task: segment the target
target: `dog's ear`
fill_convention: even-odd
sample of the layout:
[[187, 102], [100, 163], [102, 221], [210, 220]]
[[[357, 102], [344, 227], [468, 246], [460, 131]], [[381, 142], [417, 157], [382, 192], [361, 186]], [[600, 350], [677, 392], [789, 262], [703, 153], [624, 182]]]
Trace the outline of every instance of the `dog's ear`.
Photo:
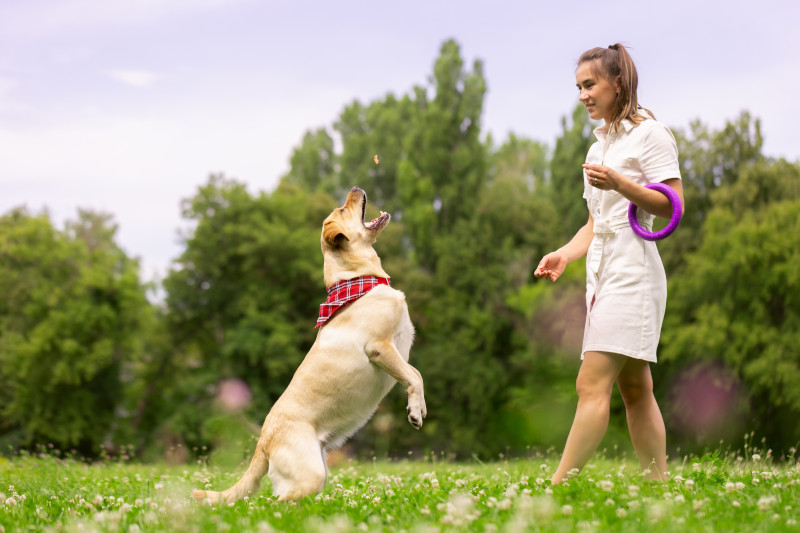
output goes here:
[[344, 229], [338, 221], [334, 220], [329, 220], [325, 222], [322, 235], [324, 240], [333, 246], [340, 246], [344, 240], [349, 240], [344, 231]]

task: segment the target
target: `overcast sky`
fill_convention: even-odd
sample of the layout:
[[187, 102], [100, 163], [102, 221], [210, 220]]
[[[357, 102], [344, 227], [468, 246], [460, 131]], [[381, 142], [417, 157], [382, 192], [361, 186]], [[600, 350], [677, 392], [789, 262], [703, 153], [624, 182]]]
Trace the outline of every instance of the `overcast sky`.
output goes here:
[[554, 146], [563, 116], [570, 113], [577, 101], [574, 73], [576, 58], [586, 49], [619, 41], [629, 45], [640, 75], [640, 102], [670, 127], [685, 128], [696, 118], [717, 129], [745, 109], [762, 120], [766, 155], [800, 160], [794, 102], [800, 102], [800, 2], [789, 0], [736, 1], [535, 1], [411, 0], [400, 2], [359, 1], [183, 0], [0, 0], [0, 214], [22, 204], [36, 212], [46, 207], [59, 227], [82, 207], [112, 213], [119, 225], [118, 240], [128, 254], [140, 258], [145, 279], [161, 276], [181, 250], [176, 231], [187, 224], [180, 219], [179, 200], [192, 196], [211, 172], [221, 172], [247, 183], [251, 192], [270, 190], [288, 169], [288, 158], [306, 129], [330, 126], [345, 106], [356, 99], [366, 103], [392, 93], [403, 96], [415, 85], [426, 84], [443, 41], [455, 38], [469, 67], [475, 59], [483, 60], [488, 86], [482, 130], [501, 142], [510, 132]]

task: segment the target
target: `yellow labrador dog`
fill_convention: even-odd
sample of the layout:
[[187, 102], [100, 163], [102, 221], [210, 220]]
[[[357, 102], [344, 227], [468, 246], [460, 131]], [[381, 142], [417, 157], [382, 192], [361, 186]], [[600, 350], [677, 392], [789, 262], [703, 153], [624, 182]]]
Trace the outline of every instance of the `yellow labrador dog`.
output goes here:
[[329, 292], [328, 301], [321, 306], [317, 338], [285, 391], [272, 407], [264, 422], [253, 459], [243, 477], [232, 487], [222, 492], [195, 490], [192, 495], [199, 501], [231, 503], [257, 491], [264, 474], [268, 473], [279, 500], [298, 500], [321, 490], [327, 478], [326, 452], [339, 446], [369, 420], [381, 400], [397, 381], [403, 384], [408, 396], [408, 421], [419, 430], [427, 414], [421, 374], [407, 362], [414, 334], [404, 294], [388, 285], [388, 278], [372, 245], [391, 217], [386, 212], [367, 224], [363, 219], [367, 202], [365, 192], [355, 186], [348, 194], [345, 204], [331, 213], [323, 223], [321, 245], [324, 261], [324, 280]]

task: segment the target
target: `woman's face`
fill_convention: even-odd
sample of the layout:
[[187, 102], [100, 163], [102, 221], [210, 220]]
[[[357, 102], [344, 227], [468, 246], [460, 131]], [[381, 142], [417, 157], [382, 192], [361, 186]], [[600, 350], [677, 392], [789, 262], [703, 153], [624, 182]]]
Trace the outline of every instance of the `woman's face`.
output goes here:
[[587, 108], [590, 118], [597, 120], [603, 119], [607, 125], [611, 122], [618, 91], [618, 83], [611, 81], [599, 74], [599, 65], [595, 65], [594, 62], [587, 61], [578, 65], [576, 72], [576, 80], [580, 93], [579, 99]]

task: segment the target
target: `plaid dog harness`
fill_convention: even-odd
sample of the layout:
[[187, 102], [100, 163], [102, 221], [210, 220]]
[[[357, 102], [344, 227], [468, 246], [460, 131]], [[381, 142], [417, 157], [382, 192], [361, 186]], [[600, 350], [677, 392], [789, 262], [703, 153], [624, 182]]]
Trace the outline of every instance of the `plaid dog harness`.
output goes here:
[[351, 303], [367, 293], [378, 285], [390, 285], [390, 279], [373, 276], [363, 276], [353, 279], [340, 281], [331, 286], [327, 289], [328, 297], [326, 301], [320, 305], [319, 317], [316, 324], [315, 328], [322, 326], [337, 310]]

